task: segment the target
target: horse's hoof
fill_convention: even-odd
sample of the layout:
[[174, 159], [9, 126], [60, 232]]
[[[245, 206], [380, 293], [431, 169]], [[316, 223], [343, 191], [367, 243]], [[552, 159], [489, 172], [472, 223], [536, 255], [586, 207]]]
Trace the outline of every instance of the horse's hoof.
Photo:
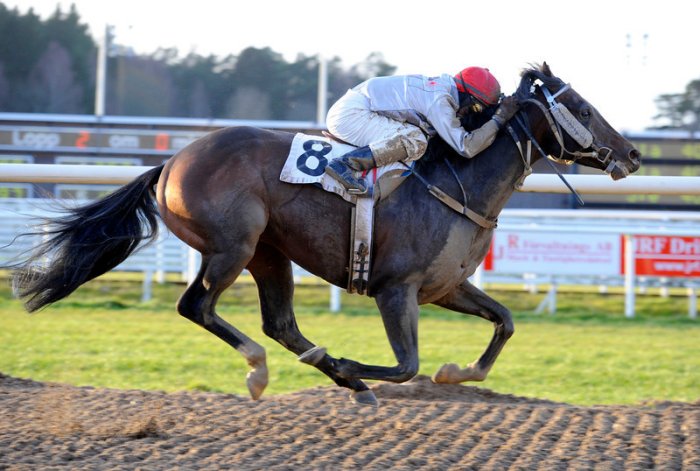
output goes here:
[[452, 384], [456, 384], [460, 382], [459, 373], [460, 373], [460, 369], [458, 365], [451, 363], [453, 364], [444, 364], [432, 378], [433, 383]]
[[379, 404], [374, 393], [368, 389], [361, 391], [353, 391], [350, 396], [352, 400], [356, 403], [360, 405], [365, 405], [369, 406], [378, 407]]
[[253, 400], [258, 400], [268, 384], [268, 371], [266, 366], [261, 366], [249, 371], [246, 377], [246, 381], [248, 389]]
[[327, 350], [325, 347], [315, 346], [298, 356], [298, 360], [304, 363], [314, 366], [318, 364], [323, 358], [326, 354]]

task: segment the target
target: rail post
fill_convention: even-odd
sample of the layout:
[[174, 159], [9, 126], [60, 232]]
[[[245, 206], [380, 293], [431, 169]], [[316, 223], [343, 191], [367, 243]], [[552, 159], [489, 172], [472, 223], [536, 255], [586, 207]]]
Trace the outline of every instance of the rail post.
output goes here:
[[688, 314], [690, 319], [697, 319], [697, 287], [694, 283], [690, 283], [687, 288], [688, 300]]
[[336, 313], [340, 311], [341, 307], [341, 289], [335, 285], [331, 285], [330, 290], [330, 300], [329, 307], [331, 312]]
[[634, 318], [635, 314], [635, 254], [634, 237], [629, 234], [625, 234], [624, 237], [625, 248], [624, 252], [625, 260], [624, 264], [625, 268], [624, 288], [625, 294], [625, 316], [628, 318]]

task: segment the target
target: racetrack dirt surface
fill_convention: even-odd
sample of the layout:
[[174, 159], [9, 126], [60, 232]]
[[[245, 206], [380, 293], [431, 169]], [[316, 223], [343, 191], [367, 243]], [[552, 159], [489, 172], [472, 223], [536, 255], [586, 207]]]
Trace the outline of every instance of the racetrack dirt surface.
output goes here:
[[37, 382], [0, 375], [0, 470], [71, 469], [141, 469], [145, 470], [198, 469], [271, 469], [275, 470], [416, 469], [520, 469], [527, 470], [588, 469], [623, 470], [649, 469], [700, 470], [700, 403], [662, 403], [627, 406], [583, 407], [499, 394], [474, 386], [436, 385], [422, 375], [403, 385], [379, 383], [372, 387], [380, 402], [379, 409], [351, 404], [346, 390], [330, 386], [276, 396], [267, 396], [258, 401], [235, 395], [194, 392], [167, 393], [154, 391], [100, 389]]

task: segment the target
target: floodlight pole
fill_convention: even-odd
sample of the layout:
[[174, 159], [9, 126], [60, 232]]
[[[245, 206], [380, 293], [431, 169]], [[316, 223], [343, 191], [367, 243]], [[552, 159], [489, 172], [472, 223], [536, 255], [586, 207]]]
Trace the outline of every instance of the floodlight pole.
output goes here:
[[319, 54], [318, 58], [319, 64], [318, 86], [317, 97], [317, 109], [316, 120], [318, 124], [324, 124], [326, 119], [327, 110], [328, 88], [328, 74], [327, 61], [323, 55]]
[[104, 34], [98, 45], [98, 52], [96, 76], [95, 103], [94, 114], [99, 117], [104, 116], [105, 112], [106, 94], [107, 68], [107, 61], [109, 49], [111, 45], [112, 28], [113, 27], [106, 23]]

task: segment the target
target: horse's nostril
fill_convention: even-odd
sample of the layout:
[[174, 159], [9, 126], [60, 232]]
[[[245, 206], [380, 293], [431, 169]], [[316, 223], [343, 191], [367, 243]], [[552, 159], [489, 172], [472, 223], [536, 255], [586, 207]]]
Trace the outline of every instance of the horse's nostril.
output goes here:
[[632, 160], [634, 162], [639, 163], [639, 162], [641, 158], [641, 153], [636, 149], [632, 149], [629, 153], [628, 155], [630, 160]]
[[637, 149], [633, 149], [628, 153], [629, 161], [631, 162], [632, 166], [633, 167], [629, 169], [631, 172], [634, 172], [640, 168], [641, 164], [641, 154]]

